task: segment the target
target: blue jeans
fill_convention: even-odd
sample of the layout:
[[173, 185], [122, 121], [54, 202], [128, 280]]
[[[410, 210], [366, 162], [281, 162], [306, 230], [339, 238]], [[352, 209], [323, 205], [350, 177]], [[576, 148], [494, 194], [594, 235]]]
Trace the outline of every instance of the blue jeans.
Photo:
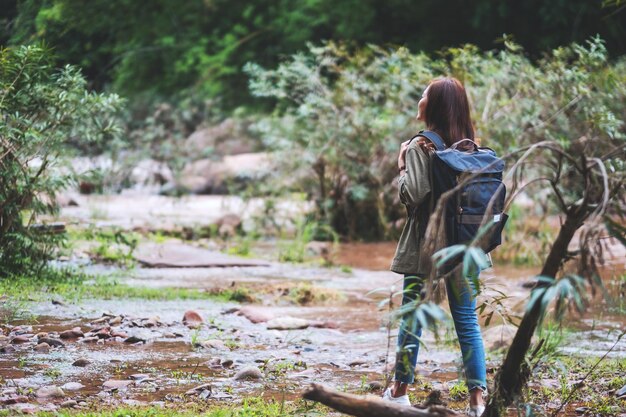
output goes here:
[[[474, 284], [471, 279], [453, 279], [446, 279], [446, 285], [450, 309], [461, 348], [467, 385], [469, 390], [480, 388], [484, 391], [486, 390], [486, 368], [484, 347], [477, 316]], [[395, 372], [395, 380], [406, 383], [413, 383], [422, 330], [420, 325], [414, 318], [414, 310], [410, 310], [402, 317], [397, 344], [397, 354]], [[424, 283], [424, 278], [414, 275], [405, 275], [403, 287], [403, 305], [410, 303], [418, 303], [421, 298], [420, 294]]]

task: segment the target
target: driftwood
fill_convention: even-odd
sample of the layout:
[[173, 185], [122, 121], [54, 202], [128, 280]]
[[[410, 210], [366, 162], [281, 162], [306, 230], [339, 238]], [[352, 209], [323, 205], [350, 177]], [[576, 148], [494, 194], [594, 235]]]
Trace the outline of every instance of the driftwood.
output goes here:
[[314, 383], [302, 394], [303, 398], [321, 403], [342, 413], [358, 417], [463, 417], [464, 415], [440, 406], [431, 406], [427, 408], [406, 407], [384, 401], [380, 397], [370, 396], [361, 396], [340, 392]]

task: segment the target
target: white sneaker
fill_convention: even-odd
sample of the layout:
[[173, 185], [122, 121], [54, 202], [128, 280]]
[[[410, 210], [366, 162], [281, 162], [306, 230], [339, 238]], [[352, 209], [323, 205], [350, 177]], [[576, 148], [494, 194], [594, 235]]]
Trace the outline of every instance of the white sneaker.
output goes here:
[[393, 397], [392, 394], [392, 388], [390, 387], [384, 391], [382, 398], [383, 400], [391, 402], [400, 405], [405, 406], [409, 406], [410, 408], [411, 404], [409, 398], [407, 394], [397, 397]]
[[485, 410], [485, 405], [478, 405], [476, 406], [470, 406], [468, 411], [467, 414], [469, 417], [480, 417], [483, 413]]

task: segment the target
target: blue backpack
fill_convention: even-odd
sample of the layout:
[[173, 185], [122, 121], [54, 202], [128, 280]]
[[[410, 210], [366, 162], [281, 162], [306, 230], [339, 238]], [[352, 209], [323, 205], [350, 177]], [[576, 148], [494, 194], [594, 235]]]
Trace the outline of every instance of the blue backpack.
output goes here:
[[[445, 212], [446, 246], [469, 243], [477, 236], [480, 226], [484, 219], [489, 228], [480, 240], [481, 247], [487, 254], [501, 243], [501, 234], [508, 217], [504, 212], [506, 189], [502, 179], [505, 164], [491, 148], [478, 147], [476, 143], [468, 139], [460, 141], [447, 148], [439, 135], [431, 131], [420, 131], [417, 136], [424, 136], [436, 147], [432, 160], [432, 201], [437, 202], [441, 195], [463, 183], [459, 190], [445, 203]], [[463, 142], [471, 143], [474, 149], [466, 150], [456, 149]], [[458, 258], [453, 264], [458, 263]]]

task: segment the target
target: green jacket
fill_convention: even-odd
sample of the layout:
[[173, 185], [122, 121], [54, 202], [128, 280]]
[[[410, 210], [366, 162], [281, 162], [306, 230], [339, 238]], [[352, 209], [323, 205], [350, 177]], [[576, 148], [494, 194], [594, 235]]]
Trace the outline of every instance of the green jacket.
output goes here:
[[431, 155], [427, 154], [414, 140], [408, 146], [405, 159], [406, 169], [405, 174], [399, 177], [398, 182], [400, 199], [407, 209], [407, 220], [399, 240], [395, 255], [390, 269], [394, 272], [404, 274], [422, 274], [427, 273], [423, 264], [422, 249], [427, 220], [430, 214], [431, 176]]

